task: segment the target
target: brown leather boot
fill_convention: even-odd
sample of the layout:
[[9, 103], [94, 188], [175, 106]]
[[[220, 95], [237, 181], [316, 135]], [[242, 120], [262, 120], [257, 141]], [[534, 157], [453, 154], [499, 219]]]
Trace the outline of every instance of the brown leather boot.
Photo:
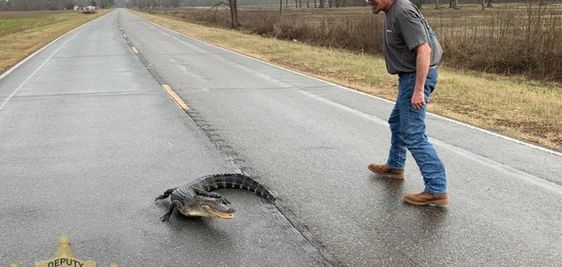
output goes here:
[[427, 205], [446, 206], [448, 203], [448, 195], [447, 193], [439, 194], [435, 194], [424, 192], [422, 192], [417, 194], [413, 193], [409, 193], [404, 196], [403, 200], [408, 203], [416, 205]]
[[402, 170], [397, 169], [393, 169], [386, 164], [381, 165], [373, 163], [373, 164], [368, 165], [368, 169], [372, 172], [376, 174], [381, 176], [385, 176], [390, 178], [402, 180], [404, 179], [404, 171]]

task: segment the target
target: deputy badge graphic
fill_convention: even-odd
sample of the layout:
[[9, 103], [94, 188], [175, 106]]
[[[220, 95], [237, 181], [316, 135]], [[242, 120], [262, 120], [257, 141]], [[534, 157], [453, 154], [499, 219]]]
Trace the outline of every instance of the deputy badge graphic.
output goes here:
[[82, 261], [75, 258], [70, 248], [70, 238], [66, 236], [62, 236], [59, 240], [59, 246], [55, 255], [52, 259], [45, 261], [40, 262], [36, 262], [35, 267], [68, 267], [66, 266], [75, 267], [96, 267], [96, 263], [92, 261]]
[[[75, 257], [70, 249], [70, 238], [66, 236], [62, 236], [59, 240], [59, 245], [55, 255], [53, 258], [45, 261], [36, 262], [34, 267], [97, 267], [96, 262], [92, 261], [83, 261], [76, 258]], [[16, 264], [12, 264], [11, 267], [20, 267]], [[115, 264], [111, 264], [111, 267], [119, 267]]]

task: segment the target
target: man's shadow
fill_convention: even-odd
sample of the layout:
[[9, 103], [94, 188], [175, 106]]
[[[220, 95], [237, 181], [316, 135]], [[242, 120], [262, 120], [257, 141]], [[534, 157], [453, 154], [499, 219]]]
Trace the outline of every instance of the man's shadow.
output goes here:
[[417, 230], [422, 230], [429, 234], [438, 231], [441, 226], [445, 223], [449, 212], [447, 207], [433, 206], [419, 206], [410, 204], [403, 201], [403, 196], [407, 193], [404, 188], [406, 181], [394, 179], [374, 174], [371, 174], [369, 178], [378, 190], [378, 192], [384, 200], [380, 201], [382, 206], [380, 212], [388, 214], [393, 214], [392, 218], [388, 221], [390, 227], [393, 225], [410, 225], [404, 223], [404, 220], [416, 221], [421, 228]]

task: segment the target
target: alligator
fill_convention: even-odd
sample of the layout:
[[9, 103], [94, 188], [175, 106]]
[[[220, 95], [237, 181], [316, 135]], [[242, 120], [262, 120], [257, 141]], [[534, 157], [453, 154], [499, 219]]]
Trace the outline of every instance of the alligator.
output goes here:
[[205, 217], [225, 219], [233, 219], [235, 211], [230, 205], [230, 202], [220, 194], [212, 191], [219, 189], [238, 189], [250, 191], [270, 202], [276, 201], [274, 195], [264, 186], [255, 180], [245, 175], [236, 173], [234, 174], [222, 174], [210, 175], [201, 177], [190, 183], [179, 187], [169, 189], [155, 199], [155, 201], [161, 200], [170, 197], [171, 201], [170, 207], [167, 213], [160, 218], [161, 221], [168, 221], [176, 208], [185, 216], [196, 217]]

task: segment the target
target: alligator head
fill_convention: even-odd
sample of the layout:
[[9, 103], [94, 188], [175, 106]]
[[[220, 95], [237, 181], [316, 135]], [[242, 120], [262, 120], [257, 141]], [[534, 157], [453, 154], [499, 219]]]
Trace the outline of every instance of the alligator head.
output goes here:
[[178, 209], [181, 213], [187, 216], [195, 216], [215, 218], [226, 219], [230, 219], [234, 218], [235, 209], [230, 206], [230, 202], [223, 198], [217, 198], [197, 195], [189, 203]]

